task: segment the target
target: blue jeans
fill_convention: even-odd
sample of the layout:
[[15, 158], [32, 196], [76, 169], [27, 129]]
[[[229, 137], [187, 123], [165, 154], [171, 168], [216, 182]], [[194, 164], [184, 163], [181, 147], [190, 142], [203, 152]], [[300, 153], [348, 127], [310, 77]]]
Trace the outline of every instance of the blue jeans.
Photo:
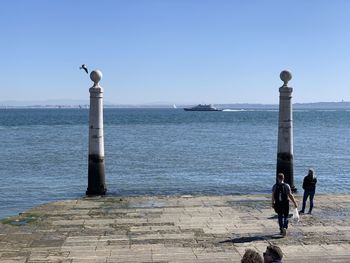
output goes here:
[[313, 208], [314, 204], [313, 201], [315, 193], [315, 191], [311, 191], [305, 190], [304, 193], [303, 197], [302, 210], [300, 211], [304, 212], [305, 211], [306, 203], [307, 200], [309, 196], [310, 198], [310, 205], [309, 212], [311, 212]]
[[279, 213], [278, 216], [278, 221], [280, 229], [281, 231], [283, 228], [287, 229], [288, 227], [288, 219], [289, 213]]
[[287, 203], [279, 205], [277, 210], [278, 218], [278, 223], [281, 231], [283, 228], [287, 229], [288, 227], [289, 208], [289, 202], [287, 202]]

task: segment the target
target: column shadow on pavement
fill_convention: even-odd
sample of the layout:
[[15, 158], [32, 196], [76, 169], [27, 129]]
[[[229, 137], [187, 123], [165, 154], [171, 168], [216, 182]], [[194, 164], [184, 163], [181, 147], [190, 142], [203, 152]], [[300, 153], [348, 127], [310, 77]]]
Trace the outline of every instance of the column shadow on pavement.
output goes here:
[[218, 242], [221, 243], [247, 243], [255, 241], [263, 241], [274, 240], [283, 238], [284, 237], [279, 234], [270, 234], [266, 235], [260, 234], [259, 235], [251, 236], [244, 236], [236, 237], [226, 240]]

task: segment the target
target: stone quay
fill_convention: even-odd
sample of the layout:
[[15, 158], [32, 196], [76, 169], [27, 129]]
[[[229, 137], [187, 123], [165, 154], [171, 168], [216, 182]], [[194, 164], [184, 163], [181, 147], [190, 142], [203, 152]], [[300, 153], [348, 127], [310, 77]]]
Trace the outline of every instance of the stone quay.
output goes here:
[[[239, 262], [246, 249], [251, 248], [262, 254], [268, 244], [279, 245], [284, 253], [283, 262], [350, 262], [350, 194], [332, 194], [322, 195], [316, 194], [314, 213], [310, 215], [301, 215], [299, 223], [291, 221], [286, 237], [280, 237], [276, 216], [271, 206], [271, 195], [196, 196], [153, 196], [131, 197], [103, 196], [87, 197], [77, 200], [58, 201], [42, 205], [15, 216], [0, 220], [0, 262], [5, 263], [64, 262], [62, 263], [117, 262], [169, 263], [176, 262]], [[298, 202], [302, 199], [301, 195], [296, 195]]]

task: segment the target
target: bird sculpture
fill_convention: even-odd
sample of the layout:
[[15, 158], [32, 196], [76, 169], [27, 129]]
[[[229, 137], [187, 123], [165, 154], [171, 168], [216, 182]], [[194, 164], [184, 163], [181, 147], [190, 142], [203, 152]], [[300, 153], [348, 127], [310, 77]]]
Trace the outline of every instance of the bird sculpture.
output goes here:
[[83, 65], [79, 68], [82, 69], [84, 69], [87, 74], [88, 74], [88, 70], [86, 65], [85, 64], [81, 64]]

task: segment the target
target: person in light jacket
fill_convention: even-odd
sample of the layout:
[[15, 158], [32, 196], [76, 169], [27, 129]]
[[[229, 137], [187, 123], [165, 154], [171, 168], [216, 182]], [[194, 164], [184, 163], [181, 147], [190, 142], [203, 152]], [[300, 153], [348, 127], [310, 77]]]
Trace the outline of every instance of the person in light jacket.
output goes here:
[[303, 184], [302, 188], [304, 189], [304, 193], [303, 198], [302, 208], [299, 213], [303, 214], [305, 212], [306, 202], [309, 196], [310, 200], [310, 205], [309, 209], [308, 214], [311, 214], [312, 210], [314, 206], [314, 202], [313, 202], [316, 189], [317, 178], [316, 177], [313, 169], [311, 168], [310, 168], [307, 175], [304, 177]]

